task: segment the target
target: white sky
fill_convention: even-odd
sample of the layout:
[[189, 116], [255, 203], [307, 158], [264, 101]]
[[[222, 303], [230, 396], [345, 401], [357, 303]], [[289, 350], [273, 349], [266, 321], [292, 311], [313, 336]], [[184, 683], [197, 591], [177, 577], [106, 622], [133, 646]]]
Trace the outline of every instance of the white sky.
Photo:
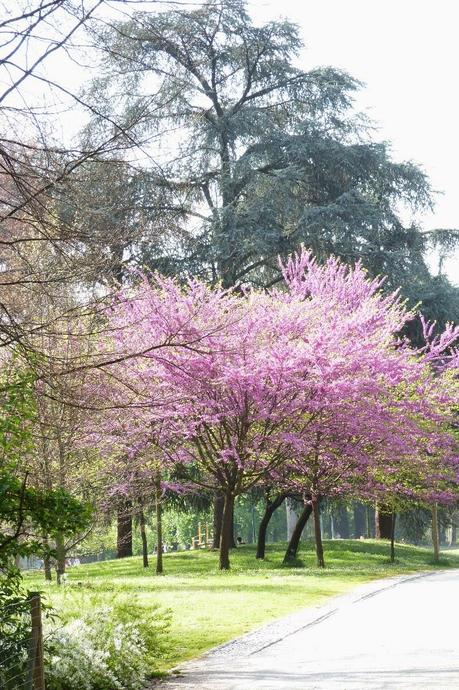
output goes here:
[[[299, 24], [305, 44], [303, 68], [308, 69], [322, 64], [343, 68], [366, 85], [357, 101], [357, 107], [367, 113], [379, 126], [378, 138], [392, 141], [394, 158], [414, 161], [428, 173], [434, 189], [440, 191], [434, 213], [425, 215], [421, 220], [425, 229], [440, 228], [459, 228], [458, 170], [459, 166], [459, 98], [458, 91], [459, 43], [458, 38], [459, 4], [452, 0], [283, 0], [250, 0], [249, 7], [257, 22], [284, 16]], [[459, 256], [447, 263], [449, 277], [459, 284]]]

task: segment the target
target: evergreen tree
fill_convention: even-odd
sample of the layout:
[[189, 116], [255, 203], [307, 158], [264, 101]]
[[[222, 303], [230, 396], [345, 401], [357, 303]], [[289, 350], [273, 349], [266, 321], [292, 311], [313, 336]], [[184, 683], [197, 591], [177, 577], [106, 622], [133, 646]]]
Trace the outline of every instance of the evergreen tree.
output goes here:
[[[169, 206], [182, 221], [183, 232], [168, 247], [151, 245], [143, 255], [152, 265], [221, 282], [226, 286], [249, 281], [266, 286], [278, 278], [277, 258], [304, 243], [320, 258], [334, 253], [348, 261], [362, 260], [371, 273], [388, 275], [388, 288], [401, 286], [414, 303], [434, 290], [450, 294], [444, 283], [433, 285], [424, 257], [427, 239], [415, 222], [404, 224], [400, 208], [406, 205], [416, 212], [432, 206], [431, 190], [425, 174], [413, 163], [393, 163], [388, 145], [371, 141], [369, 123], [353, 110], [353, 97], [361, 85], [347, 73], [330, 67], [304, 71], [297, 63], [303, 45], [297, 26], [286, 19], [255, 26], [248, 14], [244, 0], [210, 0], [198, 8], [180, 8], [162, 12], [140, 12], [99, 35], [99, 48], [103, 50], [102, 76], [90, 86], [102, 117], [93, 121], [84, 135], [94, 140], [105, 135], [104, 123], [116, 113], [127, 131], [126, 148], [137, 150], [131, 157], [149, 171], [152, 180], [169, 195]], [[452, 318], [452, 305], [448, 300], [447, 317]]]

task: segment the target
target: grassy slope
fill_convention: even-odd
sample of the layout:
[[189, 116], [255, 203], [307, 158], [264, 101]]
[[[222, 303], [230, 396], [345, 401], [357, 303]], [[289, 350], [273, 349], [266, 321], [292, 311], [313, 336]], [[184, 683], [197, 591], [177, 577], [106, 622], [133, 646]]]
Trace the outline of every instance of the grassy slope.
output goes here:
[[43, 588], [56, 608], [63, 612], [65, 618], [78, 616], [84, 610], [108, 602], [115, 596], [127, 601], [136, 596], [147, 614], [153, 614], [157, 605], [171, 610], [172, 618], [168, 657], [163, 664], [164, 669], [197, 655], [209, 648], [241, 634], [263, 623], [302, 607], [319, 604], [328, 597], [345, 592], [356, 585], [372, 579], [439, 567], [459, 567], [459, 551], [449, 551], [439, 566], [433, 566], [431, 552], [421, 548], [398, 545], [395, 565], [388, 562], [388, 544], [371, 541], [338, 540], [325, 543], [326, 569], [321, 571], [314, 566], [313, 544], [302, 545], [302, 561], [296, 561], [296, 567], [283, 567], [281, 563], [285, 546], [281, 544], [268, 545], [266, 561], [255, 561], [255, 547], [244, 545], [231, 553], [232, 571], [222, 573], [217, 570], [217, 554], [201, 551], [170, 553], [164, 556], [165, 575], [158, 577], [154, 575], [154, 564], [148, 569], [143, 569], [140, 558], [101, 562], [69, 569], [67, 584], [59, 590], [55, 584], [45, 586], [36, 574], [26, 573], [27, 588]]

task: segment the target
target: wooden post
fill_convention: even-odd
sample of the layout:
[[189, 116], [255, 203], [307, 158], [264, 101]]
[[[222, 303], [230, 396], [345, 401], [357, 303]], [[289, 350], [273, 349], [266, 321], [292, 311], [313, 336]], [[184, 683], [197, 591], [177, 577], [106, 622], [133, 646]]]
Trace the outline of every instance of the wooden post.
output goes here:
[[198, 541], [200, 547], [202, 543], [202, 541], [201, 524], [202, 523], [198, 522]]
[[206, 521], [205, 526], [205, 537], [206, 547], [209, 541], [209, 533], [208, 524]]
[[28, 597], [30, 602], [31, 618], [31, 641], [29, 659], [29, 675], [30, 687], [34, 690], [45, 690], [43, 651], [43, 637], [41, 607], [41, 598], [39, 592], [29, 592]]

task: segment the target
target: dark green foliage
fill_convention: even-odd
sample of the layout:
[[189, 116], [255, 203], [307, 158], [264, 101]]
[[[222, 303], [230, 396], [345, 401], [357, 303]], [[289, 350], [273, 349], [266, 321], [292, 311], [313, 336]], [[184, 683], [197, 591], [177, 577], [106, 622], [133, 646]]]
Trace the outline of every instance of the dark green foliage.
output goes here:
[[342, 500], [337, 500], [332, 502], [331, 509], [333, 516], [335, 524], [335, 530], [337, 535], [341, 538], [348, 539], [350, 535], [350, 527], [349, 522], [348, 507], [346, 503]]
[[400, 527], [400, 531], [404, 538], [411, 543], [418, 544], [422, 543], [431, 524], [431, 510], [424, 508], [418, 508], [408, 511], [402, 512], [399, 519]]
[[[415, 282], [405, 284], [403, 291], [410, 300], [411, 304], [420, 303], [422, 311], [426, 319], [437, 322], [439, 330], [443, 328], [448, 321], [459, 322], [459, 289], [451, 285], [444, 275], [432, 276], [426, 274]], [[420, 321], [409, 322], [406, 332], [412, 342], [416, 345], [423, 345]]]

